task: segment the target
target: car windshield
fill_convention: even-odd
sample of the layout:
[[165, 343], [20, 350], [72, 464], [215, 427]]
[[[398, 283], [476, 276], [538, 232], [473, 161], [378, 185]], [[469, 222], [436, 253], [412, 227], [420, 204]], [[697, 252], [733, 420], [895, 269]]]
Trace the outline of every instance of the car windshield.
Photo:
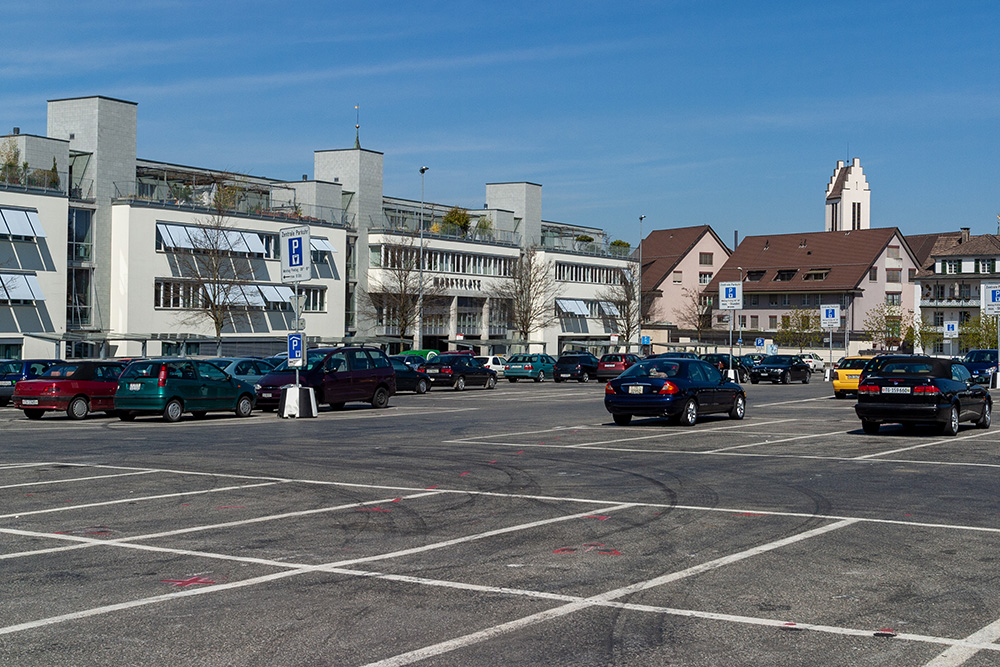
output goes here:
[[10, 374], [19, 373], [21, 369], [21, 362], [17, 361], [18, 362], [10, 362], [0, 363], [0, 374]]
[[44, 378], [57, 377], [70, 377], [78, 370], [79, 366], [78, 364], [61, 364], [50, 367], [39, 376]]
[[668, 359], [658, 359], [654, 360], [643, 361], [633, 365], [622, 374], [619, 378], [658, 378], [677, 377], [681, 375], [681, 364], [676, 361], [672, 361]]
[[[327, 354], [327, 351], [322, 351], [312, 350], [307, 352], [306, 363], [304, 367], [300, 367], [299, 370], [310, 371], [320, 367]], [[289, 371], [296, 369], [288, 367], [288, 361], [285, 360], [272, 370], [277, 371]]]
[[162, 364], [160, 361], [142, 361], [140, 362], [134, 362], [127, 367], [120, 377], [122, 379], [145, 377], [156, 377], [159, 373], [159, 369]]
[[792, 363], [792, 357], [784, 355], [772, 355], [764, 358], [760, 364], [781, 365], [788, 365]]
[[523, 355], [514, 355], [509, 359], [509, 363], [524, 363], [530, 360], [529, 358]]
[[857, 359], [845, 359], [839, 366], [840, 369], [845, 369], [850, 370], [855, 369], [862, 369], [867, 363], [870, 360], [866, 358], [859, 358]]
[[993, 350], [976, 350], [968, 352], [963, 361], [973, 363], [997, 363], [997, 352]]

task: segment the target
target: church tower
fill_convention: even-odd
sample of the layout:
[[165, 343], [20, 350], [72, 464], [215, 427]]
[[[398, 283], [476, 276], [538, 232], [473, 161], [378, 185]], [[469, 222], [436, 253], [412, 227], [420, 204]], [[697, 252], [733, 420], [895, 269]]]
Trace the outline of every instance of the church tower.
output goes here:
[[845, 161], [839, 161], [826, 191], [825, 231], [845, 231], [870, 228], [870, 189], [860, 164], [860, 158], [854, 158], [851, 165], [845, 165]]

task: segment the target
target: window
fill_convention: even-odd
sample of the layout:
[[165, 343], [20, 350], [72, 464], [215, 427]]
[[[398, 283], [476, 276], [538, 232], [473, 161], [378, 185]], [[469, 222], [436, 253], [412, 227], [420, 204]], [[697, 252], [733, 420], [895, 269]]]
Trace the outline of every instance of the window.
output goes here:
[[789, 281], [793, 279], [797, 272], [797, 269], [787, 269], [785, 270], [778, 270], [775, 278], [773, 279], [776, 281]]
[[859, 201], [852, 203], [852, 229], [856, 230], [862, 228], [862, 205]]
[[154, 308], [185, 309], [202, 308], [204, 304], [200, 288], [196, 283], [177, 281], [157, 280], [154, 285]]
[[876, 282], [878, 279], [878, 267], [870, 267], [868, 278], [870, 282]]
[[946, 286], [942, 284], [935, 284], [933, 287], [933, 298], [938, 300], [946, 298]]
[[778, 306], [779, 304], [779, 296], [775, 294], [771, 294], [770, 296], [769, 294], [769, 306]]
[[897, 245], [891, 245], [887, 247], [887, 257], [893, 259], [900, 259], [900, 247]]
[[67, 273], [67, 328], [79, 328], [91, 325], [91, 282], [93, 269], [85, 268], [68, 268]]
[[777, 329], [777, 315], [770, 315], [768, 319], [768, 328], [772, 330]]
[[900, 269], [886, 269], [886, 283], [900, 283], [902, 270]]
[[791, 318], [787, 315], [781, 315], [781, 324], [782, 328], [787, 329], [790, 327]]
[[755, 295], [750, 295], [750, 305], [753, 306], [758, 306], [759, 304], [759, 295], [753, 294]]
[[962, 264], [961, 260], [948, 260], [944, 262], [944, 273], [954, 274], [958, 274], [962, 273]]
[[995, 273], [996, 259], [977, 259], [975, 262], [975, 273]]
[[739, 324], [740, 328], [746, 328], [747, 326], [747, 316], [743, 315], [739, 315]]
[[674, 271], [672, 275], [672, 279], [674, 284], [681, 284], [683, 279], [681, 271]]
[[782, 295], [781, 300], [782, 306], [790, 306], [791, 304], [791, 300], [790, 295], [786, 294]]
[[755, 330], [759, 328], [759, 316], [751, 315], [750, 318], [750, 328]]
[[916, 275], [916, 269], [912, 268], [911, 268], [909, 269], [908, 270], [908, 282], [914, 282]]
[[901, 293], [895, 292], [886, 292], [886, 304], [890, 306], [897, 306], [901, 305]]
[[830, 272], [830, 269], [812, 269], [804, 274], [803, 279], [805, 281], [824, 281]]
[[747, 272], [746, 277], [746, 281], [754, 282], [758, 282], [762, 279], [766, 272], [767, 271], [761, 270], [753, 270]]
[[93, 212], [87, 209], [81, 209], [69, 208], [68, 245], [68, 261], [73, 262], [87, 262], [92, 260], [92, 218]]
[[710, 283], [712, 278], [712, 273], [701, 272], [699, 275], [699, 285], [706, 285]]
[[713, 266], [713, 253], [699, 253], [699, 264], [703, 266]]
[[326, 288], [318, 287], [306, 287], [301, 289], [304, 297], [303, 312], [325, 312], [326, 308]]
[[941, 311], [935, 311], [933, 314], [933, 326], [944, 326], [944, 313]]

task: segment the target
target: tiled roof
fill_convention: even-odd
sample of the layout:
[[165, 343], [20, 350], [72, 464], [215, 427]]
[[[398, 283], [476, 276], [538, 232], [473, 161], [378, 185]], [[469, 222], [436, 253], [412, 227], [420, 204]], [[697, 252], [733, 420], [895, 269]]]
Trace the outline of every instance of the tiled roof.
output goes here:
[[962, 232], [946, 232], [929, 234], [906, 236], [906, 240], [912, 251], [919, 267], [926, 268], [932, 263], [932, 257], [959, 242]]
[[[717, 292], [719, 281], [739, 281], [741, 266], [745, 278], [752, 272], [762, 272], [757, 280], [744, 280], [744, 292], [825, 292], [851, 290], [856, 288], [885, 248], [894, 237], [901, 241], [901, 251], [910, 252], [897, 228], [877, 228], [863, 230], [820, 232], [746, 237], [706, 288], [710, 292]], [[826, 273], [822, 280], [805, 279], [812, 272]], [[785, 272], [785, 280], [776, 280], [780, 272]]]
[[839, 199], [842, 195], [844, 185], [851, 168], [850, 164], [847, 166], [841, 167], [837, 175], [837, 178], [832, 187], [830, 192], [827, 197], [827, 200]]
[[673, 270], [676, 266], [706, 234], [711, 234], [728, 255], [728, 248], [718, 237], [709, 225], [696, 226], [652, 231], [642, 242], [642, 261], [643, 291], [651, 291], [657, 289], [660, 284]]
[[973, 257], [978, 256], [995, 257], [1000, 255], [1000, 239], [995, 235], [986, 234], [986, 235], [971, 236], [966, 242], [953, 243], [948, 247], [938, 250], [936, 247], [931, 257]]

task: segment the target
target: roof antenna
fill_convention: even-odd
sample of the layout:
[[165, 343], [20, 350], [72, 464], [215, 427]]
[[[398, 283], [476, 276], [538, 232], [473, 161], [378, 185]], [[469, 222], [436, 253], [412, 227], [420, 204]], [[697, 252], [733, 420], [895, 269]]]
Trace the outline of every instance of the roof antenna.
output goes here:
[[359, 131], [360, 125], [359, 118], [360, 114], [359, 109], [359, 105], [355, 104], [356, 116], [356, 136], [355, 149], [361, 149], [359, 138]]

